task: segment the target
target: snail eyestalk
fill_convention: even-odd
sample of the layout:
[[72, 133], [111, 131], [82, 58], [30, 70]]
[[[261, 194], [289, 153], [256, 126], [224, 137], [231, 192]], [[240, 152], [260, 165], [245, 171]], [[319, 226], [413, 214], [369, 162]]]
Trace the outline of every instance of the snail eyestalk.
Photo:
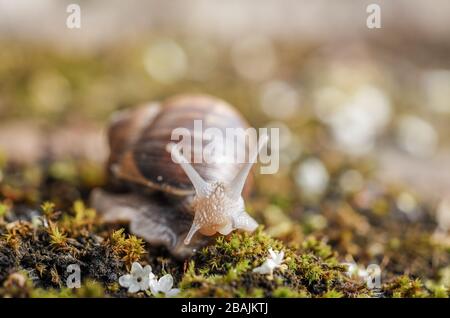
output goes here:
[[263, 147], [264, 147], [268, 140], [268, 136], [265, 134], [260, 137], [258, 144], [258, 149], [253, 152], [249, 157], [249, 162], [245, 163], [235, 177], [228, 186], [228, 194], [231, 198], [236, 199], [240, 198], [247, 178], [250, 171], [254, 163], [256, 162], [258, 155]]
[[179, 146], [173, 143], [169, 143], [165, 149], [172, 154], [172, 159], [175, 159], [177, 163], [179, 163], [186, 174], [192, 183], [196, 192], [200, 196], [206, 196], [208, 193], [208, 185], [198, 173], [192, 166], [186, 158], [180, 151]]
[[195, 222], [191, 225], [191, 227], [185, 239], [184, 240], [184, 244], [188, 245], [190, 242], [194, 234], [200, 229], [200, 225]]

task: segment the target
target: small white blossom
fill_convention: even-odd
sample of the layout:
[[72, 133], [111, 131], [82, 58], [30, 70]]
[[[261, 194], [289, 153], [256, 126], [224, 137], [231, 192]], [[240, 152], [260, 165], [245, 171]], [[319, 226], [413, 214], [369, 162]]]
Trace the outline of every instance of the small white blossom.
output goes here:
[[150, 289], [153, 295], [156, 296], [160, 293], [162, 293], [167, 297], [171, 297], [175, 296], [179, 293], [180, 289], [173, 288], [173, 277], [169, 274], [167, 274], [163, 276], [158, 280], [154, 279], [150, 281]]
[[254, 272], [262, 274], [268, 274], [272, 275], [275, 268], [277, 268], [281, 267], [283, 260], [284, 256], [284, 252], [283, 251], [279, 252], [269, 249], [269, 256], [264, 263], [260, 266], [253, 269], [253, 273]]
[[151, 266], [147, 265], [143, 268], [138, 262], [133, 262], [130, 274], [123, 275], [119, 279], [119, 284], [123, 287], [128, 288], [128, 293], [135, 293], [139, 291], [144, 291], [148, 289], [151, 281], [155, 280], [155, 276], [152, 272]]

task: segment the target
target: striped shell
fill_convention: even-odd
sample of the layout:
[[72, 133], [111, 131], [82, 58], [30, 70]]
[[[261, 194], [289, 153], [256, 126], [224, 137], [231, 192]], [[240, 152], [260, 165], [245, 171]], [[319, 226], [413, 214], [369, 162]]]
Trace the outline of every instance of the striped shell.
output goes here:
[[[205, 95], [180, 95], [169, 99], [161, 104], [152, 103], [141, 106], [133, 110], [122, 112], [113, 118], [109, 132], [109, 140], [111, 152], [109, 162], [110, 171], [112, 178], [118, 180], [179, 196], [186, 196], [194, 193], [193, 185], [180, 166], [172, 161], [171, 155], [166, 149], [167, 144], [178, 141], [171, 140], [172, 130], [182, 127], [193, 131], [194, 120], [202, 120], [203, 130], [212, 127], [220, 129], [224, 135], [227, 128], [249, 128], [248, 124], [234, 108], [220, 99]], [[240, 169], [240, 164], [223, 164], [193, 163], [192, 165], [204, 180], [208, 181], [221, 180], [225, 182], [230, 182]], [[197, 149], [191, 148], [192, 159], [196, 154]], [[247, 192], [252, 178], [248, 178], [246, 185]], [[202, 139], [203, 146], [210, 142]]]

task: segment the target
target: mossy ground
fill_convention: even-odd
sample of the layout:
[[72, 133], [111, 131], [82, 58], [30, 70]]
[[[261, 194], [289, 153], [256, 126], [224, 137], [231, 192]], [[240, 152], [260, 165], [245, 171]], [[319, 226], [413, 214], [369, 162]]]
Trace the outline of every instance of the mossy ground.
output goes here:
[[[256, 196], [249, 201], [254, 215], [263, 223], [269, 209], [272, 216], [282, 212], [288, 230], [275, 232], [273, 222], [261, 227], [254, 233], [234, 233], [226, 237], [218, 236], [214, 243], [196, 252], [191, 258], [181, 261], [174, 259], [163, 248], [153, 247], [127, 232], [126, 224], [106, 224], [84, 202], [91, 187], [103, 185], [102, 177], [94, 183], [85, 183], [80, 177], [80, 166], [71, 167], [75, 172], [70, 178], [65, 174], [55, 176], [51, 169], [41, 169], [34, 180], [27, 171], [36, 167], [19, 167], [26, 173], [16, 174], [18, 167], [5, 165], [0, 191], [1, 198], [0, 211], [0, 295], [6, 297], [148, 297], [146, 293], [128, 294], [118, 283], [118, 278], [129, 271], [131, 263], [135, 261], [150, 265], [158, 276], [168, 273], [172, 274], [184, 297], [438, 297], [448, 297], [448, 278], [449, 250], [431, 241], [430, 221], [424, 221], [422, 227], [404, 222], [403, 228], [392, 220], [400, 216], [395, 210], [387, 208], [391, 199], [387, 191], [377, 198], [385, 201], [383, 213], [378, 214], [371, 210], [360, 209], [353, 199], [336, 194], [310, 206], [321, 210], [327, 225], [312, 221], [310, 213], [303, 213], [299, 222], [295, 222], [292, 213], [284, 215], [283, 210], [289, 211], [295, 205], [286, 198], [274, 198], [269, 202], [260, 202]], [[347, 268], [343, 263], [350, 254], [359, 263], [367, 265], [371, 262], [382, 264], [382, 287], [376, 290], [369, 289], [365, 281], [357, 277], [349, 277], [346, 273]], [[269, 248], [285, 252], [285, 266], [274, 271], [272, 276], [251, 272], [266, 259]], [[72, 263], [80, 266], [83, 281], [82, 288], [67, 289], [66, 280], [71, 273], [66, 269]], [[371, 243], [380, 241], [379, 235], [384, 239], [383, 251], [371, 251]], [[281, 209], [274, 210], [275, 203]], [[57, 196], [53, 191], [58, 188]]]
[[[443, 241], [434, 239], [436, 226], [435, 208], [426, 197], [416, 195], [404, 185], [389, 185], [376, 178], [377, 161], [370, 157], [351, 157], [337, 151], [328, 127], [314, 115], [317, 93], [334, 87], [348, 98], [363, 88], [378, 87], [392, 102], [392, 126], [397, 122], [402, 114], [413, 112], [425, 117], [426, 100], [420, 93], [419, 72], [438, 68], [449, 69], [445, 58], [433, 59], [437, 51], [448, 57], [448, 49], [434, 44], [428, 53], [422, 49], [431, 47], [419, 42], [417, 52], [400, 41], [391, 41], [383, 48], [374, 43], [355, 46], [356, 52], [377, 52], [372, 56], [364, 54], [354, 59], [333, 59], [320, 43], [290, 41], [273, 43], [278, 58], [277, 75], [273, 79], [300, 89], [302, 98], [301, 112], [281, 123], [293, 143], [283, 155], [288, 161], [276, 175], [257, 175], [254, 194], [246, 200], [246, 208], [262, 226], [255, 234], [235, 233], [227, 237], [218, 237], [214, 243], [184, 261], [175, 260], [164, 248], [151, 246], [128, 233], [127, 224], [107, 224], [87, 205], [92, 188], [108, 186], [101, 161], [106, 158], [105, 143], [95, 143], [95, 132], [105, 127], [107, 119], [113, 111], [148, 101], [158, 101], [177, 93], [196, 92], [216, 95], [233, 104], [254, 127], [279, 126], [279, 121], [260, 110], [261, 85], [240, 78], [230, 58], [230, 48], [227, 43], [205, 42], [206, 46], [217, 48], [217, 65], [211, 64], [210, 75], [203, 80], [188, 76], [171, 85], [164, 85], [148, 75], [142, 63], [149, 46], [160, 35], [150, 35], [100, 49], [94, 53], [80, 54], [79, 50], [58, 50], [44, 45], [2, 40], [0, 56], [0, 127], [9, 147], [17, 152], [0, 150], [0, 297], [74, 297], [97, 296], [120, 297], [148, 297], [146, 293], [130, 294], [118, 285], [118, 278], [129, 271], [130, 263], [136, 261], [151, 265], [156, 275], [172, 274], [182, 296], [285, 297], [448, 297], [450, 285], [450, 248]], [[329, 183], [325, 192], [318, 198], [306, 198], [295, 182], [295, 169], [307, 158], [319, 158], [329, 174]], [[382, 286], [377, 290], [370, 290], [362, 279], [345, 275], [344, 262], [355, 262], [363, 268], [375, 263], [380, 266]], [[284, 250], [286, 268], [276, 270], [272, 277], [253, 273], [252, 269], [264, 261], [269, 249]], [[195, 72], [208, 64], [202, 45], [191, 47], [191, 37], [173, 37], [184, 51]], [[80, 289], [65, 288], [69, 264], [80, 265], [83, 282]], [[356, 171], [363, 182], [359, 189], [348, 191], [340, 185], [341, 176], [347, 171]], [[398, 198], [404, 193], [414, 196], [415, 205], [406, 212], [398, 208]], [[393, 126], [385, 128], [379, 142], [390, 145], [395, 139]], [[441, 118], [438, 130], [441, 136], [449, 136], [449, 124]], [[338, 56], [351, 56], [352, 47], [346, 45], [345, 52], [334, 46]], [[441, 138], [442, 146], [449, 145], [449, 138]], [[433, 191], [437, 187], [432, 181], [429, 186]]]

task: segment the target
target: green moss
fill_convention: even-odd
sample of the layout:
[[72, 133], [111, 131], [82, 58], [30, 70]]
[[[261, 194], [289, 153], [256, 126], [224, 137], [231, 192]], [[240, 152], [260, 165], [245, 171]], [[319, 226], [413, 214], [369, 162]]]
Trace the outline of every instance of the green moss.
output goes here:
[[31, 292], [30, 297], [35, 298], [96, 298], [105, 297], [105, 293], [102, 284], [93, 280], [87, 280], [82, 283], [81, 287], [72, 289], [65, 287], [59, 289], [51, 288], [46, 289], [40, 288], [33, 289]]
[[77, 177], [78, 176], [77, 171], [75, 164], [71, 161], [59, 161], [55, 162], [50, 166], [49, 173], [50, 176], [58, 180], [65, 181], [69, 183], [76, 183]]
[[122, 259], [126, 263], [128, 268], [131, 268], [131, 263], [139, 261], [146, 252], [145, 245], [142, 239], [138, 238], [134, 235], [130, 235], [126, 236], [124, 233], [124, 229], [120, 229], [112, 233], [110, 240], [110, 245], [114, 253]]
[[50, 220], [53, 219], [53, 218], [55, 214], [55, 205], [53, 202], [45, 201], [41, 206], [42, 211], [44, 216], [48, 219]]
[[[182, 297], [368, 297], [376, 296], [360, 280], [356, 281], [344, 275], [346, 268], [339, 263], [337, 253], [328, 245], [312, 236], [307, 238], [299, 245], [290, 246], [269, 236], [261, 227], [253, 234], [235, 232], [227, 237], [219, 236], [214, 243], [202, 249], [191, 258], [185, 271], [181, 272], [182, 266], [160, 257], [147, 259], [152, 262], [158, 275], [169, 272], [176, 276]], [[146, 251], [142, 240], [132, 235], [126, 234], [124, 229], [115, 230], [104, 243], [91, 242], [91, 231], [98, 227], [95, 211], [87, 208], [82, 201], [76, 201], [69, 211], [56, 210], [54, 204], [48, 202], [42, 205], [42, 210], [50, 225], [46, 228], [22, 221], [9, 224], [7, 229], [0, 225], [2, 251], [12, 251], [10, 269], [31, 268], [35, 270], [39, 279], [32, 283], [28, 278], [22, 286], [16, 282], [17, 278], [7, 276], [0, 291], [0, 295], [16, 297], [103, 297], [107, 295], [121, 295], [126, 292], [117, 283], [119, 276], [124, 274], [132, 261], [142, 260]], [[381, 292], [387, 297], [448, 297], [448, 290], [441, 282], [429, 283], [426, 288], [420, 280], [402, 276], [384, 284]], [[272, 275], [264, 275], [251, 271], [256, 267], [261, 265], [267, 257], [269, 248], [285, 253], [284, 266], [276, 269]], [[71, 263], [86, 264], [82, 271], [87, 273], [85, 281], [80, 289], [66, 289], [63, 284], [67, 276], [64, 269]], [[28, 250], [34, 250], [34, 255], [27, 255]], [[171, 263], [167, 269], [164, 264]]]
[[201, 252], [195, 257], [197, 269], [206, 275], [213, 273], [218, 274], [226, 274], [230, 269], [234, 269], [239, 263], [239, 267], [254, 267], [261, 265], [261, 260], [266, 258], [268, 253], [269, 248], [280, 251], [284, 248], [282, 242], [269, 237], [259, 228], [254, 234], [242, 233], [233, 233], [228, 239], [222, 236], [217, 238], [216, 243], [201, 250]]
[[75, 294], [77, 297], [88, 298], [94, 298], [105, 297], [105, 291], [103, 286], [102, 283], [98, 282], [94, 280], [88, 279], [82, 284], [81, 288], [75, 290]]
[[336, 290], [330, 290], [325, 293], [324, 293], [323, 297], [326, 298], [341, 298], [345, 295], [341, 292]]
[[[123, 262], [101, 238], [89, 230], [94, 227], [98, 227], [98, 220], [92, 210], [85, 207], [80, 201], [76, 201], [72, 211], [56, 210], [55, 204], [48, 202], [42, 204], [42, 216], [35, 218], [33, 222], [21, 221], [0, 224], [0, 283], [12, 286], [0, 290], [0, 296], [9, 296], [12, 289], [16, 297], [28, 297], [32, 296], [41, 297], [62, 297], [66, 295], [76, 297], [101, 296], [105, 293], [101, 284], [109, 285], [117, 282], [119, 276], [126, 272], [126, 268]], [[85, 279], [81, 289], [74, 290], [72, 295], [65, 290], [64, 284], [69, 274], [66, 270], [70, 264], [78, 264]], [[22, 289], [20, 294], [9, 282], [10, 273], [15, 273], [21, 270], [25, 270], [33, 274], [32, 288]], [[131, 244], [136, 242], [132, 239]], [[94, 279], [98, 283], [93, 283]]]
[[56, 247], [57, 248], [63, 248], [67, 246], [67, 237], [59, 228], [56, 224], [50, 221], [48, 229], [48, 233], [50, 237], [50, 243], [51, 245]]
[[0, 294], [4, 297], [29, 297], [31, 292], [33, 289], [33, 285], [28, 276], [27, 271], [22, 270], [9, 274], [3, 283], [0, 288]]
[[[252, 295], [259, 295], [262, 290], [265, 297], [354, 297], [371, 294], [361, 283], [350, 280], [344, 273], [344, 267], [339, 264], [334, 255], [326, 244], [313, 239], [308, 240], [299, 248], [285, 246], [282, 242], [271, 238], [260, 227], [254, 234], [240, 233], [234, 233], [227, 237], [218, 237], [214, 244], [203, 249], [192, 259], [181, 281], [182, 295], [192, 297], [219, 297], [223, 296], [232, 297], [252, 297]], [[268, 251], [271, 248], [278, 251], [284, 251], [286, 266], [276, 269], [273, 276], [254, 273], [252, 269], [262, 264], [268, 256]]]
[[428, 281], [425, 285], [430, 292], [431, 296], [435, 298], [448, 298], [450, 295], [449, 296], [449, 291], [447, 287], [441, 284], [430, 281]]
[[305, 290], [301, 291], [293, 290], [287, 287], [278, 287], [272, 292], [273, 297], [282, 298], [304, 298], [309, 297], [309, 293]]
[[[418, 228], [405, 233], [394, 230], [378, 229], [370, 223], [395, 226], [395, 222], [385, 221], [372, 214], [366, 216], [345, 204], [349, 213], [336, 213], [327, 206], [322, 214], [329, 226], [311, 230], [311, 235], [307, 237], [302, 229], [303, 223], [295, 223], [288, 211], [281, 211], [282, 202], [273, 201], [283, 218], [265, 222], [271, 226], [281, 220], [291, 225], [279, 236], [283, 241], [272, 237], [261, 226], [255, 233], [233, 233], [227, 237], [218, 236], [212, 244], [198, 251], [189, 259], [184, 262], [174, 259], [164, 249], [144, 244], [143, 240], [121, 229], [117, 230], [120, 225], [103, 223], [94, 211], [85, 204], [87, 198], [78, 194], [90, 194], [81, 184], [93, 184], [100, 181], [100, 177], [72, 181], [42, 177], [56, 182], [54, 188], [48, 183], [44, 187], [48, 192], [42, 193], [35, 188], [39, 173], [31, 169], [24, 181], [18, 173], [5, 174], [6, 183], [0, 183], [0, 296], [23, 297], [134, 296], [127, 294], [126, 290], [118, 285], [118, 278], [128, 272], [133, 261], [150, 264], [158, 276], [168, 273], [173, 275], [176, 287], [182, 288], [180, 296], [194, 297], [376, 297], [380, 293], [370, 291], [361, 279], [347, 277], [345, 267], [341, 265], [342, 255], [350, 254], [357, 257], [358, 263], [367, 264], [376, 258], [364, 252], [369, 249], [372, 236], [387, 243], [381, 247], [389, 262], [383, 270], [383, 279], [387, 280], [380, 292], [383, 297], [448, 297], [448, 261], [450, 253], [441, 246], [431, 244], [430, 234]], [[266, 259], [270, 248], [285, 253], [284, 266], [276, 269], [272, 275], [263, 275], [253, 272], [254, 268], [261, 265]], [[85, 281], [80, 290], [69, 290], [63, 286], [67, 276], [66, 269], [69, 264], [80, 264]], [[22, 270], [33, 272], [33, 282], [29, 281], [25, 287], [18, 288], [8, 276]], [[253, 214], [267, 221], [266, 214], [273, 214], [274, 210], [267, 212], [267, 199], [255, 201]], [[415, 277], [428, 277], [426, 284], [406, 276], [395, 279], [397, 273], [407, 269]], [[33, 216], [24, 221], [17, 218], [25, 206], [33, 211]], [[29, 200], [36, 192], [46, 200], [38, 210], [40, 200], [31, 205]], [[406, 262], [418, 253], [422, 257], [411, 266]], [[429, 268], [430, 253], [434, 254], [433, 263], [435, 267]], [[138, 293], [136, 297], [145, 297], [145, 293]], [[85, 167], [86, 171], [96, 167]], [[328, 238], [329, 245], [325, 242], [324, 237]], [[36, 217], [36, 212], [43, 214]]]
[[0, 202], [0, 218], [3, 218], [7, 214], [9, 210], [9, 206], [7, 204], [3, 203]]
[[331, 260], [335, 260], [335, 254], [332, 250], [330, 246], [321, 241], [319, 241], [314, 237], [309, 237], [302, 243], [302, 247], [304, 251], [309, 252], [322, 258], [323, 259]]
[[422, 282], [418, 279], [412, 279], [405, 275], [397, 277], [387, 283], [383, 285], [382, 289], [385, 293], [388, 296], [396, 298], [421, 298], [430, 296], [429, 292], [427, 291]]
[[32, 291], [30, 295], [31, 298], [73, 298], [74, 296], [71, 289], [67, 288], [56, 289], [52, 288], [48, 289], [38, 288]]
[[80, 231], [86, 231], [90, 232], [96, 220], [96, 210], [89, 208], [87, 208], [82, 200], [77, 200], [73, 203], [72, 210], [71, 214], [68, 213], [64, 214], [60, 222], [63, 228], [64, 228], [76, 235]]
[[8, 159], [7, 161], [7, 156], [5, 151], [4, 150], [0, 148], [0, 175], [1, 173], [1, 169], [2, 169], [6, 166]]
[[75, 288], [71, 289], [66, 287], [58, 288], [36, 288], [30, 278], [27, 272], [23, 270], [10, 274], [3, 284], [2, 288], [0, 288], [0, 294], [4, 297], [20, 297], [43, 298], [66, 298], [79, 297], [83, 298], [92, 297], [105, 297], [104, 289], [101, 283], [89, 279], [82, 283], [80, 288]]

